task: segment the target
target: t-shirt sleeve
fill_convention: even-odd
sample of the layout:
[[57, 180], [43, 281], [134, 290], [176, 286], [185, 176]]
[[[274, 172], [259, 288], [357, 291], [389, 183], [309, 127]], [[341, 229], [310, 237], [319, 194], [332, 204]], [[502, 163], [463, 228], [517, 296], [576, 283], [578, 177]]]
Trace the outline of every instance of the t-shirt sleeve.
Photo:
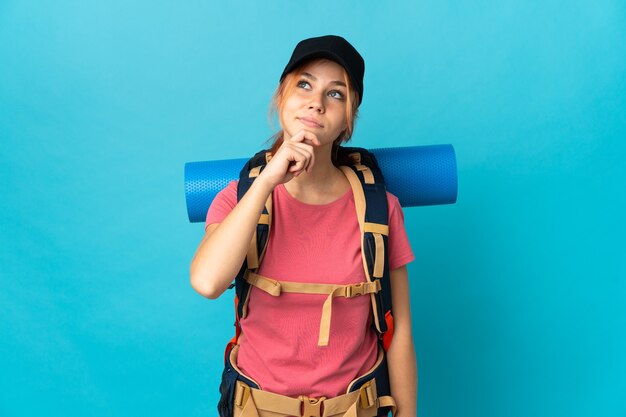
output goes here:
[[404, 224], [404, 217], [400, 203], [397, 197], [387, 191], [389, 231], [388, 245], [389, 257], [388, 261], [390, 270], [394, 270], [411, 262], [415, 259], [412, 251]]
[[221, 223], [224, 219], [232, 210], [235, 206], [237, 202], [237, 187], [238, 181], [234, 180], [218, 193], [212, 202], [207, 212], [205, 226], [205, 230], [210, 224]]

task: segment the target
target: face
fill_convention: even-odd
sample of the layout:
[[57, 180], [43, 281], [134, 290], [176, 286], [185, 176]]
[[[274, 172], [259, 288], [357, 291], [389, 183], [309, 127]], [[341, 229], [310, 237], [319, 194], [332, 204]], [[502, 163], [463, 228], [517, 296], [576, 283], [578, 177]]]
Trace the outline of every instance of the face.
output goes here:
[[307, 64], [301, 69], [296, 86], [290, 96], [286, 97], [280, 113], [280, 120], [286, 140], [303, 129], [315, 134], [323, 146], [330, 145], [347, 127], [346, 100], [347, 96], [347, 89], [344, 78], [344, 68], [332, 61], [324, 60], [316, 60]]

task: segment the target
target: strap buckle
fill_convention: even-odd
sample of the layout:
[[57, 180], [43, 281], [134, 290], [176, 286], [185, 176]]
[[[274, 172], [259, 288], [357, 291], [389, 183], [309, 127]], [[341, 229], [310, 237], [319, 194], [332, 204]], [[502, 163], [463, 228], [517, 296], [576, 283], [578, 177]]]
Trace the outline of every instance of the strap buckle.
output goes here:
[[236, 381], [236, 389], [234, 401], [235, 405], [241, 408], [245, 405], [250, 396], [251, 392], [249, 387], [241, 381]]
[[377, 401], [375, 390], [372, 386], [372, 382], [375, 380], [370, 380], [361, 387], [359, 391], [360, 405], [361, 409], [366, 409], [376, 405]]
[[364, 288], [365, 290], [364, 285], [366, 283], [357, 283], [359, 284], [354, 284], [347, 287], [346, 288], [346, 298], [350, 298], [363, 295], [365, 293]]
[[298, 398], [302, 404], [302, 408], [301, 417], [322, 417], [322, 409], [321, 407], [326, 397], [315, 398], [311, 398], [306, 396], [299, 396]]

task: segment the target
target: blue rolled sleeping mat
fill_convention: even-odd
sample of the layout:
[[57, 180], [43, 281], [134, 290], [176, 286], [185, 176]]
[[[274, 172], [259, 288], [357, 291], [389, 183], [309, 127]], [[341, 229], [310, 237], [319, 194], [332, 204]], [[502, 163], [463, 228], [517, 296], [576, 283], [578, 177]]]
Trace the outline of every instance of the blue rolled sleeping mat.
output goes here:
[[[369, 149], [375, 155], [385, 180], [388, 191], [397, 196], [403, 207], [451, 204], [456, 202], [458, 185], [455, 153], [452, 145], [435, 145]], [[231, 181], [239, 178], [240, 171], [249, 158], [185, 163], [185, 191], [188, 215], [190, 222], [204, 222], [209, 207], [217, 193]]]

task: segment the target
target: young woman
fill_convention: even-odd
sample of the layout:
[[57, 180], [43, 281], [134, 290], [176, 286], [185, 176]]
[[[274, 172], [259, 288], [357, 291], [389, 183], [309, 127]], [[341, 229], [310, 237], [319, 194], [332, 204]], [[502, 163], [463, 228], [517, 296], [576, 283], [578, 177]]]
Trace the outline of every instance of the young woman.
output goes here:
[[[350, 182], [339, 167], [338, 146], [350, 138], [363, 94], [364, 61], [359, 53], [342, 37], [324, 36], [300, 41], [283, 73], [273, 101], [281, 126], [271, 150], [271, 158], [244, 195], [237, 202], [237, 182], [233, 181], [215, 197], [207, 215], [206, 232], [191, 263], [191, 284], [203, 297], [216, 298], [224, 292], [240, 270], [268, 198], [272, 203], [272, 221], [266, 250], [257, 273], [267, 283], [316, 283], [356, 287], [367, 281], [361, 253], [361, 236]], [[286, 404], [298, 408], [296, 416], [385, 416], [383, 405], [391, 405], [387, 396], [376, 399], [376, 390], [347, 395], [347, 389], [353, 381], [379, 366], [381, 351], [378, 335], [372, 325], [372, 304], [370, 296], [334, 297], [325, 338], [320, 329], [328, 294], [285, 291], [278, 296], [270, 294], [259, 283], [251, 285], [246, 316], [240, 320], [241, 333], [230, 359], [241, 380], [224, 399], [236, 416], [288, 416], [288, 412], [269, 409], [259, 403]], [[397, 198], [387, 192], [388, 216], [388, 257], [393, 305], [394, 337], [386, 353], [390, 389], [399, 417], [414, 417], [416, 413], [417, 370], [411, 330], [408, 281], [406, 264], [414, 259], [403, 224], [403, 215]], [[359, 395], [366, 397], [376, 405], [370, 408]], [[241, 386], [242, 378], [251, 386]]]

